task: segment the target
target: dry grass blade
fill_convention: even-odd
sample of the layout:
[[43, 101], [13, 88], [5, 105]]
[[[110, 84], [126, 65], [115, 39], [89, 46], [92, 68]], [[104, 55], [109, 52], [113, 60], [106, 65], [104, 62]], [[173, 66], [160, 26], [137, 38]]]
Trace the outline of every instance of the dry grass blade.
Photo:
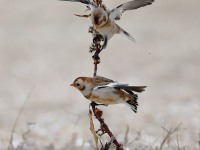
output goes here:
[[17, 125], [22, 113], [23, 112], [26, 105], [28, 101], [31, 96], [33, 90], [36, 84], [33, 85], [33, 86], [26, 97], [26, 98], [22, 106], [19, 111], [13, 126], [11, 132], [9, 140], [9, 145], [7, 149], [10, 150], [14, 150], [13, 143], [13, 135]]
[[178, 130], [177, 132], [177, 138], [178, 150], [180, 150], [179, 137]]
[[[103, 117], [102, 119], [103, 112], [95, 107], [96, 103], [93, 102], [89, 105], [92, 106], [92, 110], [94, 114], [94, 115], [96, 118], [100, 123], [100, 130], [104, 133], [108, 134], [110, 138], [111, 139], [113, 144], [116, 146], [116, 150], [123, 150], [123, 145], [118, 142], [116, 138], [115, 138], [113, 134], [110, 130], [106, 123], [105, 124]], [[89, 114], [92, 115], [92, 114], [93, 113]], [[103, 146], [102, 148], [104, 148]]]
[[92, 133], [95, 141], [96, 147], [97, 150], [99, 149], [98, 146], [98, 136], [96, 135], [96, 131], [95, 131], [92, 117], [92, 112], [93, 111], [89, 110], [89, 114], [88, 114], [90, 121], [90, 130]]
[[129, 126], [127, 126], [124, 138], [124, 145], [125, 147], [128, 143], [129, 142], [128, 137], [129, 130]]
[[177, 127], [173, 129], [172, 127], [169, 131], [167, 130], [163, 127], [162, 127], [167, 133], [167, 134], [161, 143], [159, 150], [162, 150], [163, 147], [166, 142], [174, 132], [178, 131], [180, 127], [182, 124], [181, 122]]
[[200, 132], [199, 134], [199, 138], [198, 142], [199, 150], [200, 150]]

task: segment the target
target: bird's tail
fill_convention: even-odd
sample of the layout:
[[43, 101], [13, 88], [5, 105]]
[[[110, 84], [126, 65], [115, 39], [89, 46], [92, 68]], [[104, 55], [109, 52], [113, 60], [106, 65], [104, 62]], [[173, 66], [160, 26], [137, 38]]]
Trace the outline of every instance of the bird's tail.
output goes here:
[[[120, 85], [116, 87], [121, 88], [128, 92], [128, 91], [132, 91], [140, 93], [144, 91], [146, 90], [144, 89], [148, 86], [133, 86], [125, 85], [121, 85], [120, 87]], [[130, 94], [130, 93], [129, 92], [129, 94]]]
[[134, 42], [135, 42], [135, 40], [129, 33], [122, 29], [121, 33], [127, 37], [129, 39]]
[[145, 86], [128, 86], [130, 87], [123, 89], [132, 96], [131, 97], [131, 98], [125, 102], [135, 113], [137, 112], [138, 102], [137, 103], [138, 98], [138, 97], [139, 96], [132, 91], [140, 92], [145, 91], [143, 90], [147, 87]]
[[146, 86], [128, 86], [123, 88], [125, 89], [137, 92], [141, 93], [141, 92], [145, 91]]
[[138, 105], [137, 99], [133, 99], [126, 101], [126, 104], [136, 113], [137, 113], [137, 109]]
[[125, 36], [132, 41], [135, 42], [135, 39], [127, 32], [118, 25], [116, 23], [118, 30], [118, 34], [121, 34]]

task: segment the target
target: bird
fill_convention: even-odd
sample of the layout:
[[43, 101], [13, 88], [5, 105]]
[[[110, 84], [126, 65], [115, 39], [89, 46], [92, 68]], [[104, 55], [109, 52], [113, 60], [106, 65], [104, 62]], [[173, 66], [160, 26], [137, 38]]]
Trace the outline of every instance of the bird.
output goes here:
[[100, 104], [107, 105], [123, 103], [128, 105], [135, 113], [137, 112], [138, 102], [137, 103], [138, 96], [133, 92], [138, 92], [140, 93], [144, 91], [145, 91], [146, 86], [128, 86], [130, 85], [122, 82], [120, 82], [114, 81], [110, 79], [100, 76], [97, 76], [93, 77], [80, 77], [76, 78], [72, 84], [69, 86], [72, 86], [79, 90], [85, 98], [97, 104], [97, 105]]
[[[126, 31], [117, 24], [116, 25], [115, 20], [120, 20], [123, 13], [128, 10], [133, 10], [138, 8], [143, 7], [147, 5], [151, 5], [154, 1], [155, 0], [133, 0], [122, 4], [111, 10], [108, 10], [106, 7], [96, 0], [90, 1], [92, 0], [60, 0], [63, 1], [79, 2], [85, 4], [86, 4], [88, 9], [92, 11], [91, 12], [89, 15], [82, 15], [83, 16], [86, 17], [90, 17], [92, 23], [94, 28], [98, 33], [102, 35], [104, 39], [104, 43], [102, 47], [102, 49], [105, 49], [109, 40], [116, 34], [122, 34], [132, 41], [135, 41], [135, 39]], [[80, 16], [81, 15], [77, 15]]]

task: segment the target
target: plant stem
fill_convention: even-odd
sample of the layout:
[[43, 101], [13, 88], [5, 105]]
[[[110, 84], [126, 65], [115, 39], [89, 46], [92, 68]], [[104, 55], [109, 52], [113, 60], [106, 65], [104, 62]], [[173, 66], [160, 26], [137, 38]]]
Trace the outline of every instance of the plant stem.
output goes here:
[[113, 142], [116, 146], [117, 147], [116, 150], [123, 150], [121, 143], [120, 145], [119, 143], [116, 138], [115, 138], [113, 134], [110, 130], [106, 123], [105, 124], [103, 117], [102, 119], [103, 112], [95, 107], [95, 105], [91, 104], [94, 115], [96, 118], [100, 123], [100, 127], [103, 133], [107, 133]]

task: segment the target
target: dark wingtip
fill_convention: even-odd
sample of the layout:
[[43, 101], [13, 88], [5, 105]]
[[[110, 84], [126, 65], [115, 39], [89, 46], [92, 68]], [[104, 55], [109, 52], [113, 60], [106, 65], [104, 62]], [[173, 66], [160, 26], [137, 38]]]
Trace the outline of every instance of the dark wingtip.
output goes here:
[[133, 91], [141, 93], [142, 92], [146, 90], [144, 89], [148, 86], [139, 86], [135, 87], [132, 87], [131, 91], [132, 89]]
[[104, 43], [102, 49], [105, 49], [107, 47], [108, 39], [106, 35], [104, 38]]
[[138, 103], [137, 100], [129, 100], [125, 102], [128, 104], [129, 104], [130, 108], [131, 106], [132, 112], [133, 110], [136, 114], [137, 112]]
[[131, 109], [136, 113], [137, 113], [137, 109]]

